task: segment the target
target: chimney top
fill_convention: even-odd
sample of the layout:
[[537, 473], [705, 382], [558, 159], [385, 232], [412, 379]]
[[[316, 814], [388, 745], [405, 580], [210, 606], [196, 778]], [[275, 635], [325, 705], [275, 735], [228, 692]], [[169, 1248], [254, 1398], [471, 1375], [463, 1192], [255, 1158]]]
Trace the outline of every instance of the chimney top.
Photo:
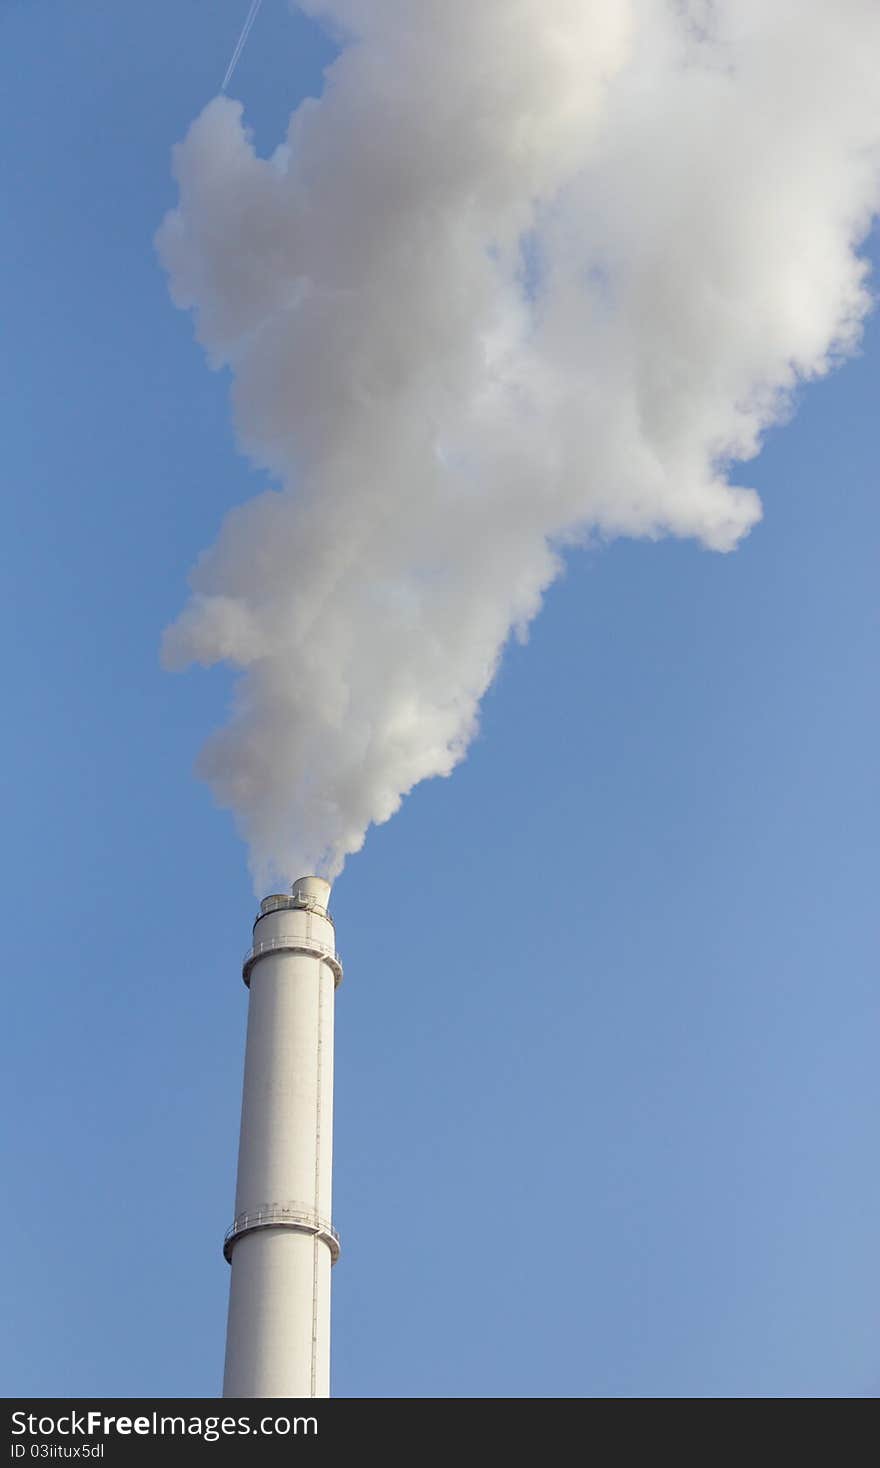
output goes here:
[[305, 876], [298, 879], [294, 882], [291, 890], [294, 898], [299, 900], [305, 906], [317, 909], [324, 913], [328, 911], [331, 883], [325, 879], [317, 876]]

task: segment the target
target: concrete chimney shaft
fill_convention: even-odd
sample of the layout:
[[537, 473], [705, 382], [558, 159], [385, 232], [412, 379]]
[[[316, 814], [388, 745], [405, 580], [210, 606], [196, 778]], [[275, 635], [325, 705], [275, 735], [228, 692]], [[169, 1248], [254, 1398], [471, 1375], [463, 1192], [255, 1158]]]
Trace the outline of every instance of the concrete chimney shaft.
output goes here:
[[269, 896], [262, 902], [242, 974], [250, 990], [235, 1215], [223, 1248], [231, 1269], [224, 1398], [329, 1397], [330, 1359], [330, 1273], [340, 1248], [331, 1224], [334, 1025], [335, 989], [343, 976], [328, 908], [330, 883], [314, 876], [298, 879], [290, 894]]

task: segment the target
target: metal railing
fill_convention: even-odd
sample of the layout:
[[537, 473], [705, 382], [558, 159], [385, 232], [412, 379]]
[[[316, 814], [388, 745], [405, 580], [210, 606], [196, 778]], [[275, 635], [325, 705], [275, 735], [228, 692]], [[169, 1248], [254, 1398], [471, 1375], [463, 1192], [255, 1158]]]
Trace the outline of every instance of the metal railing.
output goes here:
[[246, 1234], [262, 1229], [281, 1227], [313, 1235], [322, 1240], [329, 1246], [332, 1264], [336, 1262], [340, 1253], [339, 1235], [330, 1222], [319, 1215], [314, 1209], [298, 1203], [270, 1203], [239, 1214], [224, 1236], [223, 1253], [227, 1261], [231, 1263], [232, 1251], [237, 1240]]
[[272, 894], [261, 901], [258, 918], [273, 912], [286, 910], [307, 911], [312, 911], [321, 917], [332, 923], [329, 911], [318, 900], [313, 894], [299, 892], [288, 894]]
[[251, 969], [256, 961], [265, 954], [275, 952], [290, 951], [320, 958], [328, 964], [334, 975], [335, 988], [342, 981], [343, 971], [341, 961], [333, 948], [315, 939], [301, 935], [292, 934], [255, 942], [246, 952], [243, 959], [242, 974], [245, 984], [249, 986]]
[[291, 912], [304, 913], [311, 913], [333, 925], [333, 919], [326, 908], [313, 893], [272, 893], [260, 903], [260, 911], [257, 915], [257, 922], [271, 913]]

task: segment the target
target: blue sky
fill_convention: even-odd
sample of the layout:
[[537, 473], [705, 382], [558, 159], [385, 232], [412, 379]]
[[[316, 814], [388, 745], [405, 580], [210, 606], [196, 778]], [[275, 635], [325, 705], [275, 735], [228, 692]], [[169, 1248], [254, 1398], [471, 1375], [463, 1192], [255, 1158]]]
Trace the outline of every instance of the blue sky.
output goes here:
[[[449, 779], [422, 786], [339, 879], [333, 904], [347, 976], [338, 999], [335, 1213], [344, 1248], [334, 1279], [334, 1394], [353, 1397], [866, 1396], [880, 1389], [876, 1033], [878, 379], [880, 332], [872, 321], [859, 359], [803, 394], [795, 421], [774, 433], [746, 477], [763, 495], [766, 518], [734, 556], [717, 557], [686, 543], [624, 543], [573, 554], [526, 646], [510, 648], [468, 761]], [[234, 452], [223, 376], [208, 373], [186, 317], [172, 309], [150, 240], [173, 195], [168, 150], [218, 85], [246, 8], [242, 0], [141, 6], [3, 2], [0, 13], [6, 79], [0, 100], [8, 222], [2, 245], [6, 718], [2, 735], [7, 787], [3, 866], [8, 1018], [2, 1074], [7, 1202], [2, 1227], [7, 1273], [0, 1383], [8, 1396], [214, 1396], [220, 1387], [228, 1278], [219, 1243], [231, 1218], [246, 1004], [238, 966], [255, 906], [241, 843], [191, 772], [196, 751], [229, 699], [224, 672], [171, 677], [158, 668], [158, 635], [183, 603], [188, 569], [225, 512], [263, 483]], [[266, 3], [235, 80], [260, 145], [268, 149], [332, 52], [313, 29]]]

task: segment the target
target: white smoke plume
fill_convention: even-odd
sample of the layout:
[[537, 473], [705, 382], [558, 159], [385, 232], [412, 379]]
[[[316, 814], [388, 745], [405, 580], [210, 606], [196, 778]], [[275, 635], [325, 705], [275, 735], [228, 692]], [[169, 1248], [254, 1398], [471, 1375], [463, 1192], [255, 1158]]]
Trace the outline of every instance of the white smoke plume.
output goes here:
[[273, 157], [257, 157], [237, 102], [219, 97], [207, 106], [173, 156], [180, 198], [157, 237], [176, 305], [192, 311], [211, 366], [229, 368], [238, 441], [274, 487], [230, 514], [193, 572], [191, 601], [164, 637], [168, 667], [226, 662], [240, 670], [231, 722], [207, 742], [200, 769], [249, 841], [257, 886], [315, 869], [332, 876], [419, 780], [450, 772], [466, 751], [507, 638], [535, 617], [568, 542], [612, 536], [692, 536], [716, 551], [731, 550], [762, 513], [755, 493], [727, 482], [730, 466], [757, 453], [764, 430], [787, 413], [797, 382], [820, 376], [855, 347], [870, 299], [859, 249], [878, 204], [880, 7], [875, 0], [301, 0], [300, 9], [330, 24], [343, 45], [320, 99], [303, 102]]

